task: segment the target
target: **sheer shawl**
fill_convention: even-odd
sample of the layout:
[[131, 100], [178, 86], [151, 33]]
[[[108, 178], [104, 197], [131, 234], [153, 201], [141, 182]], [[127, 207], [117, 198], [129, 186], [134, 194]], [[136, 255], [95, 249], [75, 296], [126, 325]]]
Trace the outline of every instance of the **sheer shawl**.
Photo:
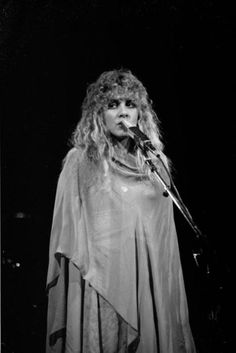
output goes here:
[[[84, 286], [90, 286], [98, 296], [104, 300], [126, 326], [127, 338], [127, 350], [140, 353], [195, 353], [195, 348], [189, 323], [187, 303], [173, 213], [172, 199], [163, 196], [163, 189], [157, 182], [153, 183], [124, 161], [113, 166], [103, 165], [95, 166], [81, 160], [80, 151], [74, 148], [68, 154], [58, 181], [51, 234], [47, 283], [48, 303], [47, 352], [87, 352], [83, 345], [85, 328]], [[108, 350], [104, 347], [104, 352], [122, 352], [116, 347]], [[96, 352], [102, 352], [98, 344]]]

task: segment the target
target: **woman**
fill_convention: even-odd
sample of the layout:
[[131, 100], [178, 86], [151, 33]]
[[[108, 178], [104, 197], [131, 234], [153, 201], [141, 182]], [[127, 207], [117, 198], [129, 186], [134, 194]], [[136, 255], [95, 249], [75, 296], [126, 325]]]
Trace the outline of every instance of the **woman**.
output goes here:
[[[153, 175], [145, 160], [143, 152], [129, 135], [123, 124], [130, 126], [138, 126], [141, 131], [146, 134], [168, 169], [168, 161], [163, 152], [163, 146], [160, 139], [159, 122], [143, 85], [129, 70], [114, 70], [102, 74], [97, 81], [89, 86], [82, 108], [82, 116], [73, 135], [73, 148], [67, 153], [58, 183], [51, 236], [47, 285], [48, 293], [48, 319], [47, 352], [100, 353], [130, 352], [145, 353], [194, 353], [195, 348], [189, 324], [187, 304], [173, 214], [173, 206], [170, 197], [163, 197], [164, 188]], [[159, 159], [152, 159], [162, 177], [168, 182], [168, 174]]]

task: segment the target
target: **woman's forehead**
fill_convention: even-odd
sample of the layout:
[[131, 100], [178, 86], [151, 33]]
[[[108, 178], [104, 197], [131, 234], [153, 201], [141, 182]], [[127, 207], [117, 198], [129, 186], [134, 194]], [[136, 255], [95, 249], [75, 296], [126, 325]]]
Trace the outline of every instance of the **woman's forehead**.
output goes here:
[[107, 95], [108, 100], [113, 100], [113, 99], [121, 101], [126, 100], [132, 100], [137, 101], [139, 98], [139, 96], [137, 92], [121, 92], [111, 91], [110, 94]]

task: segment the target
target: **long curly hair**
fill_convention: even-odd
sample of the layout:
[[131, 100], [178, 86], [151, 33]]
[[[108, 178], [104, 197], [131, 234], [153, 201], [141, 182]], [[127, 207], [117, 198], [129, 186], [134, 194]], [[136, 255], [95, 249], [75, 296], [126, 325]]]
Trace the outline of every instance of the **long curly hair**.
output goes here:
[[[74, 147], [81, 149], [83, 154], [90, 160], [97, 162], [104, 158], [111, 162], [115, 155], [115, 152], [111, 137], [106, 127], [104, 120], [104, 111], [107, 109], [109, 101], [117, 95], [130, 98], [135, 101], [138, 111], [138, 126], [141, 131], [148, 136], [158, 152], [162, 154], [163, 148], [163, 144], [161, 140], [160, 126], [160, 122], [152, 107], [152, 102], [149, 98], [145, 87], [130, 70], [122, 69], [107, 71], [101, 74], [96, 81], [88, 86], [87, 90], [87, 94], [82, 104], [82, 116], [72, 136], [71, 141]], [[137, 160], [137, 165], [142, 172], [147, 170], [144, 159], [138, 148], [136, 152]]]

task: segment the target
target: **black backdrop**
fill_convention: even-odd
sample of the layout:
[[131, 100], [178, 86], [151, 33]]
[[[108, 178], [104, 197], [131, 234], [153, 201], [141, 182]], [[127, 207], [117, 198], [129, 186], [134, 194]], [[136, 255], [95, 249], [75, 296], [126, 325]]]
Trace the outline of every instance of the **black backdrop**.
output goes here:
[[105, 70], [122, 67], [129, 68], [146, 86], [162, 124], [163, 136], [167, 154], [173, 162], [174, 179], [180, 193], [200, 229], [206, 234], [217, 257], [210, 271], [213, 280], [208, 281], [194, 263], [192, 253], [194, 234], [177, 209], [176, 219], [193, 329], [201, 352], [228, 352], [231, 339], [230, 313], [233, 302], [231, 291], [234, 227], [234, 119], [235, 55], [233, 12], [228, 3], [220, 4], [214, 1], [159, 1], [155, 0], [125, 1], [92, 0], [68, 1], [19, 1], [1, 1], [1, 59], [3, 123], [2, 127], [2, 265], [4, 286], [2, 286], [3, 319], [2, 350], [8, 352], [44, 352], [46, 309], [47, 304], [45, 291], [49, 238], [56, 184], [63, 157], [70, 147], [68, 141], [80, 115], [80, 108], [88, 83], [92, 82]]

